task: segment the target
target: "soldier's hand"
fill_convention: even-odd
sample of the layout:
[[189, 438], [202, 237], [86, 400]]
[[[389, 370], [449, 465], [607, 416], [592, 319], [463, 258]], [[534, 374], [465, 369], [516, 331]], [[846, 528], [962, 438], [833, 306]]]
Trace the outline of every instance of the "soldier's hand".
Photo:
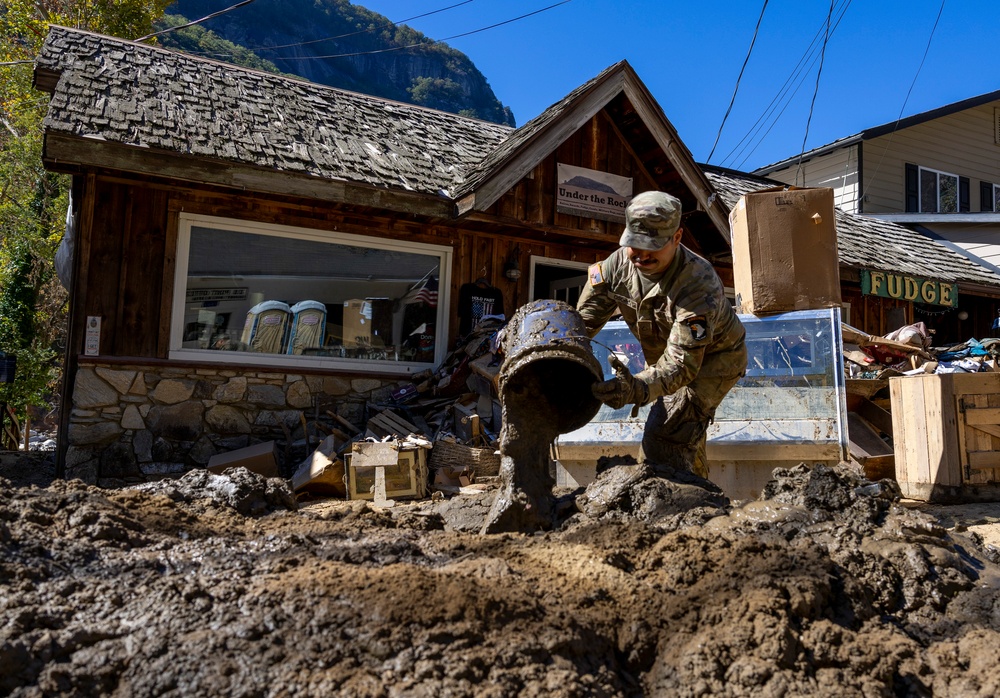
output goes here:
[[633, 376], [615, 355], [611, 354], [608, 361], [615, 373], [615, 377], [601, 382], [595, 383], [592, 387], [592, 393], [598, 400], [614, 409], [619, 409], [630, 403], [636, 404], [636, 408], [648, 401], [648, 386], [642, 381]]

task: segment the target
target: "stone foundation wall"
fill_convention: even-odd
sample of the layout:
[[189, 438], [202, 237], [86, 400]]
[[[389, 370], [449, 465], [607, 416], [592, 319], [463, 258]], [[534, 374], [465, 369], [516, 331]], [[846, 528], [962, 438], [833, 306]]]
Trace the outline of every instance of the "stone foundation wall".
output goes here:
[[286, 442], [283, 423], [294, 439], [303, 439], [301, 415], [312, 421], [317, 403], [359, 424], [365, 404], [389, 402], [391, 391], [405, 381], [360, 377], [313, 376], [297, 373], [234, 370], [230, 368], [156, 367], [85, 364], [76, 373], [65, 458], [66, 478], [78, 478], [93, 484], [105, 481], [144, 481], [205, 466], [213, 455], [269, 440]]

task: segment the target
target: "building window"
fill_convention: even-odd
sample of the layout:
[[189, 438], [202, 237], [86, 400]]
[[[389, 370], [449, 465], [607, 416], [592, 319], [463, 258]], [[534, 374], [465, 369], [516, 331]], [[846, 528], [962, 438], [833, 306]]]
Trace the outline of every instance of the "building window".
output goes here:
[[415, 372], [441, 363], [445, 353], [451, 248], [293, 227], [183, 214], [180, 219], [170, 347], [170, 358], [299, 367], [332, 368], [389, 373]]
[[956, 213], [960, 210], [958, 204], [959, 186], [959, 176], [920, 167], [919, 171], [920, 183], [920, 212], [941, 213]]
[[913, 213], [964, 213], [970, 211], [970, 181], [968, 177], [963, 177], [907, 163], [905, 167], [905, 211]]

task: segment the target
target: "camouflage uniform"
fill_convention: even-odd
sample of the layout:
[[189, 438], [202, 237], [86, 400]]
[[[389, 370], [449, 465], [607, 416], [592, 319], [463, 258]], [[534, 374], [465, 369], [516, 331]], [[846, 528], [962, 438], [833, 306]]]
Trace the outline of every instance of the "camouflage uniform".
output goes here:
[[640, 458], [655, 466], [660, 464], [692, 471], [706, 478], [705, 433], [720, 402], [747, 369], [745, 330], [725, 296], [721, 281], [709, 262], [680, 245], [673, 260], [660, 279], [643, 296], [640, 275], [628, 258], [627, 247], [619, 248], [606, 259], [590, 268], [589, 278], [577, 306], [591, 338], [619, 311], [641, 345], [646, 359], [646, 368], [635, 376], [649, 387], [649, 399], [654, 402], [645, 425]]

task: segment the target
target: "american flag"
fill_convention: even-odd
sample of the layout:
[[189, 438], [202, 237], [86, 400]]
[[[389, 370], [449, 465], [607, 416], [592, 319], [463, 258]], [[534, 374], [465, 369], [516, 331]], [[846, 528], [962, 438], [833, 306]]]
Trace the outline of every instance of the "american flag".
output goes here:
[[424, 281], [414, 297], [414, 302], [422, 302], [432, 307], [436, 307], [438, 302], [438, 281], [436, 277], [432, 276], [428, 276]]

